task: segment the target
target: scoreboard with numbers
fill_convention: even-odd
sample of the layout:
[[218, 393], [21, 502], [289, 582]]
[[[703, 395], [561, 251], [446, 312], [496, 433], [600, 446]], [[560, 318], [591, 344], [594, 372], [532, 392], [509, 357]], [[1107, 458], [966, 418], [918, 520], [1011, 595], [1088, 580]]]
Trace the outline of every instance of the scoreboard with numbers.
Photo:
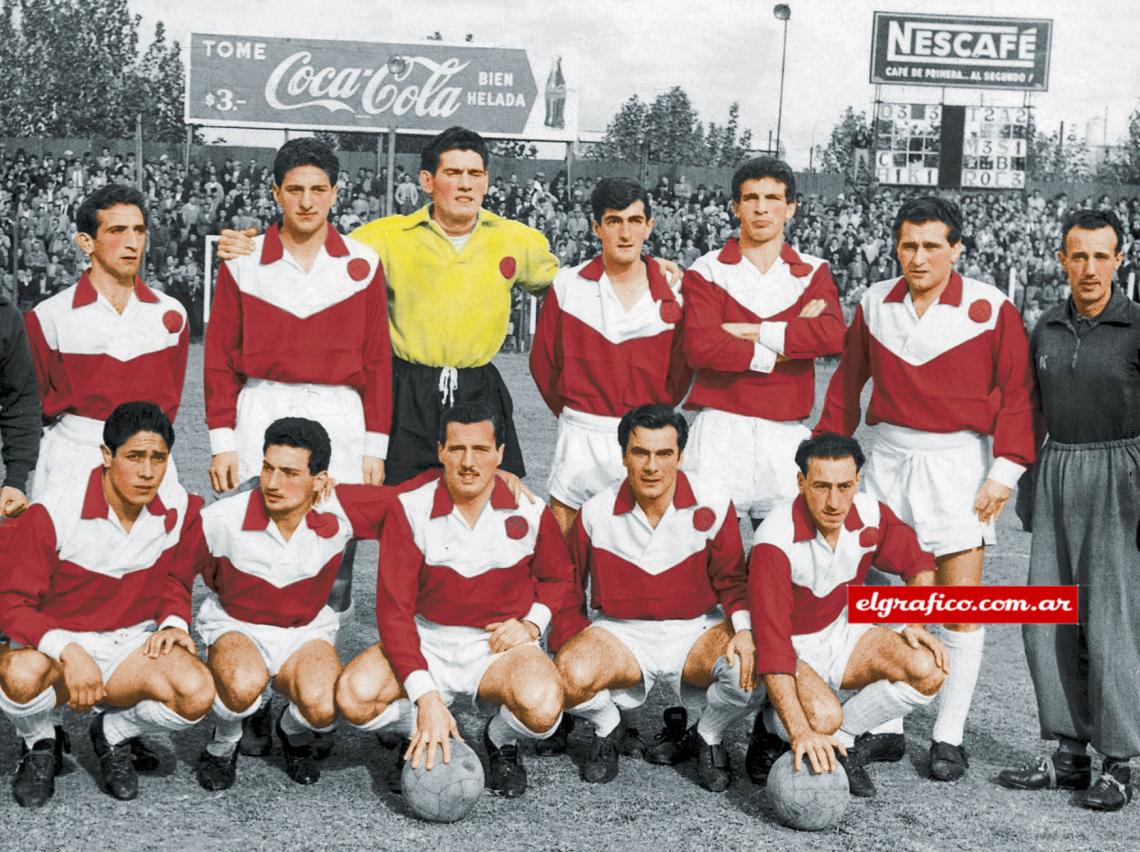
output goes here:
[[1025, 184], [1029, 112], [1027, 108], [977, 106], [965, 108], [961, 181], [962, 188], [1023, 188]]
[[875, 130], [876, 155], [875, 164], [876, 177], [880, 184], [935, 186], [939, 184], [941, 104], [878, 103], [876, 111]]

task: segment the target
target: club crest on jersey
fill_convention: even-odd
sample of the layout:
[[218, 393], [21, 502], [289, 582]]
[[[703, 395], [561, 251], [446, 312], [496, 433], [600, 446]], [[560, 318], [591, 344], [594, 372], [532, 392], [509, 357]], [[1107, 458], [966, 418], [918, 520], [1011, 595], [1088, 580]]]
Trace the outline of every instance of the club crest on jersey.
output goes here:
[[988, 301], [981, 299], [973, 301], [968, 310], [968, 317], [975, 322], [980, 323], [988, 322], [992, 315], [992, 306]]
[[315, 511], [310, 511], [307, 516], [307, 522], [309, 527], [318, 537], [326, 539], [332, 538], [338, 532], [339, 524], [336, 516], [330, 513], [323, 513]]
[[500, 261], [499, 268], [501, 273], [504, 278], [509, 279], [514, 276], [517, 268], [516, 259], [510, 256], [506, 256]]
[[716, 514], [711, 508], [705, 507], [699, 507], [693, 514], [692, 522], [695, 529], [701, 532], [708, 532], [713, 526], [716, 519]]
[[371, 270], [370, 264], [365, 260], [361, 258], [354, 258], [347, 263], [347, 271], [350, 277], [356, 281], [361, 281], [367, 278]]
[[176, 333], [180, 331], [183, 324], [183, 320], [181, 314], [174, 310], [168, 310], [163, 314], [162, 321], [165, 328], [171, 333]]
[[527, 521], [524, 517], [517, 515], [509, 516], [505, 521], [505, 530], [508, 537], [513, 540], [521, 540], [526, 536], [529, 530], [529, 525]]
[[682, 317], [682, 310], [680, 306], [676, 301], [670, 300], [665, 300], [661, 302], [659, 311], [662, 321], [669, 324], [674, 324], [680, 321]]
[[881, 537], [880, 530], [875, 527], [867, 527], [860, 532], [859, 543], [861, 547], [874, 547], [878, 545]]

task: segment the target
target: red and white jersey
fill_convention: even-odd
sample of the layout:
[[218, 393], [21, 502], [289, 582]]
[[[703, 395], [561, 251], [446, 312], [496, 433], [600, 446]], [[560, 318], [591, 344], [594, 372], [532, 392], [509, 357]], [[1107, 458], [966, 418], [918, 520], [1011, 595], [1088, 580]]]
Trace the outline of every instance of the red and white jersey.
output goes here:
[[154, 620], [162, 626], [189, 627], [191, 586], [181, 566], [191, 560], [185, 543], [193, 539], [200, 520], [201, 498], [187, 494], [175, 477], [165, 477], [154, 499], [141, 511], [127, 532], [109, 506], [103, 491], [102, 467], [95, 468], [86, 477], [76, 477], [54, 485], [19, 518], [3, 524], [0, 570], [0, 628], [18, 642], [56, 659], [71, 639], [61, 632], [112, 631]]
[[139, 278], [121, 315], [93, 286], [86, 271], [76, 284], [40, 303], [25, 315], [28, 337], [35, 362], [45, 422], [68, 413], [102, 421], [120, 404], [141, 399], [156, 403], [173, 423], [176, 417], [184, 383], [188, 350], [189, 332], [185, 308], [173, 298], [150, 288]]
[[382, 519], [396, 491], [386, 486], [338, 485], [333, 494], [308, 513], [287, 540], [269, 516], [260, 489], [220, 499], [203, 510], [200, 536], [195, 545], [194, 560], [207, 586], [216, 593], [223, 609], [233, 618], [246, 622], [284, 627], [296, 627], [310, 623], [326, 605], [347, 543], [352, 539], [378, 539]]
[[567, 539], [575, 572], [573, 588], [554, 620], [549, 641], [553, 651], [590, 625], [586, 603], [586, 582], [590, 583], [591, 606], [613, 619], [688, 619], [698, 617], [720, 603], [736, 629], [750, 629], [750, 617], [747, 607], [747, 576], [736, 512], [727, 493], [679, 471], [672, 503], [654, 528], [636, 500], [628, 479], [616, 483], [585, 502], [570, 531]]
[[1027, 336], [1016, 307], [996, 287], [953, 273], [937, 303], [930, 305], [921, 318], [916, 315], [905, 279], [879, 281], [865, 292], [847, 335], [843, 355], [828, 388], [821, 418], [814, 431], [852, 435], [860, 422], [860, 394], [868, 379], [874, 380], [867, 416], [867, 424], [888, 423], [920, 431], [947, 433], [966, 430], [993, 437], [994, 464], [989, 476], [1011, 487], [1035, 457], [1030, 396], [1032, 385]]
[[415, 622], [416, 615], [436, 624], [478, 628], [511, 619], [527, 619], [544, 632], [553, 612], [560, 608], [570, 585], [572, 570], [562, 534], [550, 510], [543, 504], [517, 500], [499, 478], [472, 529], [452, 502], [440, 470], [424, 474], [424, 484], [399, 495], [383, 525], [376, 606], [380, 639], [395, 670], [410, 695], [422, 694], [428, 666], [422, 653]]
[[748, 593], [757, 652], [757, 669], [760, 674], [773, 673], [795, 675], [797, 657], [791, 636], [816, 633], [834, 622], [847, 608], [847, 586], [863, 584], [870, 567], [908, 579], [921, 572], [935, 570], [934, 557], [921, 549], [914, 531], [894, 515], [886, 505], [865, 493], [858, 493], [842, 528], [834, 551], [818, 531], [802, 496], [779, 505], [758, 528], [749, 560]]
[[[840, 353], [845, 329], [837, 291], [826, 261], [799, 253], [785, 243], [776, 262], [765, 274], [743, 256], [736, 238], [731, 238], [719, 252], [711, 252], [698, 259], [684, 275], [685, 323], [684, 346], [689, 365], [698, 371], [685, 408], [708, 408], [779, 421], [806, 419], [814, 405], [814, 358]], [[755, 343], [736, 337], [721, 328], [724, 323], [760, 323], [759, 341]], [[805, 304], [820, 298], [827, 303], [822, 315], [808, 319], [798, 317]], [[788, 359], [777, 364], [778, 354]]]
[[566, 406], [578, 412], [618, 418], [631, 408], [648, 403], [678, 404], [687, 390], [691, 378], [682, 347], [682, 304], [679, 285], [672, 290], [654, 260], [644, 255], [649, 284], [647, 292], [627, 311], [620, 303], [599, 256], [575, 268], [561, 270], [545, 296], [530, 355], [530, 370], [541, 394], [555, 416]]
[[284, 249], [276, 224], [256, 239], [252, 255], [224, 262], [220, 268], [205, 341], [204, 372], [206, 416], [214, 453], [233, 448], [238, 396], [247, 379], [260, 379], [283, 383], [354, 387], [362, 399], [365, 428], [365, 455], [386, 458], [391, 416], [391, 360], [385, 275], [377, 253], [329, 227], [323, 247], [307, 273]]

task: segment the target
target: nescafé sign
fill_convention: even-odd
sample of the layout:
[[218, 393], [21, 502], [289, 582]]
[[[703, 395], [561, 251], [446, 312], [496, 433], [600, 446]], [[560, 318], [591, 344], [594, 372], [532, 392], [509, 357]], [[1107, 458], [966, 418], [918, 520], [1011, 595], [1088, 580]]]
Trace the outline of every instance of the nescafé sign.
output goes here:
[[884, 12], [874, 12], [870, 82], [878, 84], [914, 85], [1046, 91], [1048, 86], [1052, 20], [1041, 19], [951, 16]]

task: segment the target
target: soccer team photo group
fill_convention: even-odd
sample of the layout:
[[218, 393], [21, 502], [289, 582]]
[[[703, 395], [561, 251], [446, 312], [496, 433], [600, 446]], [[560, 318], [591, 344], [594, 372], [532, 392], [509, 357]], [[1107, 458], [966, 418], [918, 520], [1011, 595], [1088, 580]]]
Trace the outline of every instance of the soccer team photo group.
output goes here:
[[[0, 292], [0, 741], [9, 788], [6, 849], [57, 848], [79, 842], [117, 848], [650, 848], [1025, 848], [1130, 848], [1137, 835], [1133, 761], [1140, 752], [1140, 306], [1136, 302], [1140, 187], [1121, 184], [1120, 202], [1043, 201], [1025, 185], [965, 193], [978, 173], [1025, 174], [1025, 162], [971, 159], [971, 109], [941, 97], [938, 175], [927, 181], [921, 154], [895, 171], [877, 119], [870, 158], [839, 181], [840, 241], [826, 236], [826, 183], [781, 143], [714, 152], [717, 184], [693, 186], [615, 158], [574, 177], [573, 141], [555, 181], [531, 167], [521, 189], [502, 136], [556, 144], [578, 112], [557, 59], [543, 93], [507, 94], [520, 71], [479, 71], [468, 109], [523, 106], [537, 113], [506, 132], [459, 108], [466, 65], [397, 54], [376, 56], [375, 84], [321, 65], [332, 41], [287, 56], [288, 45], [193, 35], [185, 99], [191, 126], [209, 62], [277, 63], [262, 92], [268, 104], [301, 111], [260, 164], [208, 171], [216, 204], [168, 160], [133, 154], [59, 158], [66, 188], [8, 182], [0, 206], [12, 219], [11, 270], [36, 250], [38, 211], [58, 210], [78, 259], [72, 279], [51, 290]], [[1007, 84], [1028, 93], [1054, 22], [1026, 20], [1015, 39], [990, 20], [915, 15], [907, 26], [930, 26], [931, 56], [961, 56], [961, 86]], [[397, 164], [398, 134], [388, 132], [386, 181], [361, 167], [336, 97], [380, 114], [417, 67], [435, 67], [415, 109], [438, 121]], [[1056, 301], [1036, 313], [1011, 227], [992, 211], [1011, 200], [1039, 222]], [[923, 40], [876, 10], [872, 78]], [[161, 271], [181, 228], [198, 266], [184, 295]], [[190, 220], [162, 198], [166, 186], [214, 212]], [[983, 267], [992, 229], [1011, 242], [995, 273]], [[9, 138], [0, 165], [26, 168], [28, 154]], [[866, 226], [869, 235], [847, 262], [842, 244]], [[227, 126], [270, 126], [242, 113]]]

